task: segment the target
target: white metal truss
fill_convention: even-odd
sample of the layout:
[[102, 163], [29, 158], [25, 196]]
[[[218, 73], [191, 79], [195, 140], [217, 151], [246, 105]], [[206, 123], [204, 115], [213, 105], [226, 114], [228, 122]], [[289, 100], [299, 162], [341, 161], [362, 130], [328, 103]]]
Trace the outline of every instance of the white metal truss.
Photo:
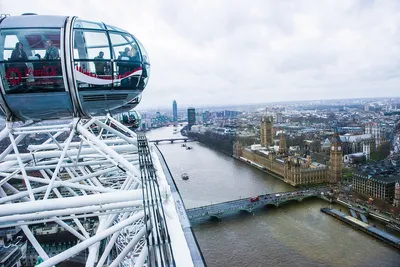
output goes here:
[[[148, 186], [141, 178], [141, 169], [139, 162], [137, 135], [110, 116], [88, 119], [74, 119], [71, 123], [46, 125], [38, 124], [30, 126], [16, 125], [8, 122], [0, 134], [0, 141], [5, 149], [0, 155], [0, 228], [20, 228], [43, 261], [37, 266], [52, 266], [70, 259], [82, 252], [86, 253], [86, 266], [152, 266], [148, 256], [152, 254], [147, 243], [158, 239], [153, 236], [160, 231], [160, 223], [156, 223], [155, 215], [145, 211], [150, 209], [157, 203], [166, 203], [169, 214], [156, 214], [169, 224], [174, 221], [170, 231], [171, 239], [181, 235], [176, 226], [177, 217], [171, 213], [171, 202], [169, 190], [164, 181], [156, 181], [160, 195], [145, 194], [143, 188]], [[63, 231], [67, 231], [78, 241], [72, 246], [57, 253], [46, 251], [38, 241], [33, 229], [46, 224], [55, 225]], [[86, 219], [94, 219], [96, 226], [88, 227]], [[187, 249], [180, 249], [176, 243], [172, 245], [182, 255]], [[168, 266], [159, 262], [157, 266]], [[165, 261], [165, 255], [158, 258]], [[169, 265], [176, 265], [173, 260]]]

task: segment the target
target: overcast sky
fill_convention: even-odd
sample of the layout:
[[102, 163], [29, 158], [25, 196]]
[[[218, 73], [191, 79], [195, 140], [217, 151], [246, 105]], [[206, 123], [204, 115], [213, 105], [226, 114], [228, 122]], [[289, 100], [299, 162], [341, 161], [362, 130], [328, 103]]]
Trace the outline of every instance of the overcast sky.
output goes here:
[[94, 0], [76, 1], [72, 0], [30, 1], [21, 0], [14, 2], [7, 0], [0, 0], [0, 12], [16, 15], [26, 12], [34, 12], [39, 14], [76, 15], [85, 19], [101, 21], [123, 28], [135, 35], [145, 46], [149, 54], [152, 66], [150, 81], [144, 92], [139, 109], [169, 107], [175, 98], [180, 106], [197, 106], [257, 103], [275, 101], [367, 97], [400, 96], [400, 1], [370, 0], [348, 1], [343, 0], [281, 1], [220, 1], [216, 0], [204, 1], [150, 1], [106, 1]]

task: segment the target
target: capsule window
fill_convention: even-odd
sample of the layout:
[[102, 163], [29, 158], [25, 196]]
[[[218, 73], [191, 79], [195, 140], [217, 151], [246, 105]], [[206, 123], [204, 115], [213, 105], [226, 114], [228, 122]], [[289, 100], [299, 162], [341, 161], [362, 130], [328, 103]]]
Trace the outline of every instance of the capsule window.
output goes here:
[[137, 42], [140, 48], [143, 60], [144, 63], [149, 64], [150, 64], [150, 60], [148, 54], [146, 50], [142, 44], [138, 39]]
[[0, 74], [2, 78], [3, 86], [7, 94], [65, 91], [63, 80], [60, 57], [60, 29], [8, 29], [0, 31]]
[[104, 31], [74, 29], [74, 35], [73, 48], [75, 77], [77, 82], [78, 88], [81, 90], [93, 90], [106, 87], [111, 87], [113, 78], [112, 74], [111, 55], [107, 33]]
[[95, 31], [75, 30], [74, 33], [74, 60], [91, 59], [111, 59], [110, 54], [109, 42], [107, 37], [106, 32], [99, 31]]
[[96, 29], [105, 29], [104, 24], [100, 22], [96, 22], [79, 19], [78, 18], [75, 22], [74, 27], [75, 28]]
[[106, 24], [106, 28], [109, 30], [121, 32], [125, 32], [126, 31], [122, 29], [111, 25]]
[[114, 88], [118, 89], [136, 89], [140, 87], [143, 83], [142, 78], [142, 65], [140, 51], [136, 42], [132, 36], [124, 33], [110, 33], [110, 38], [112, 46], [113, 55], [115, 60], [113, 67], [114, 71]]

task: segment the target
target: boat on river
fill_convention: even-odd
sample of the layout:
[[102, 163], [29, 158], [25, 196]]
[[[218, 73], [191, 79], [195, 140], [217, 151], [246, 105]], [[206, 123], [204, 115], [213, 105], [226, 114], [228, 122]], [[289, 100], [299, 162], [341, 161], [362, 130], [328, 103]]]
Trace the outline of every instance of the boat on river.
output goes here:
[[183, 173], [181, 176], [182, 179], [184, 180], [188, 180], [189, 179], [189, 175], [187, 173]]

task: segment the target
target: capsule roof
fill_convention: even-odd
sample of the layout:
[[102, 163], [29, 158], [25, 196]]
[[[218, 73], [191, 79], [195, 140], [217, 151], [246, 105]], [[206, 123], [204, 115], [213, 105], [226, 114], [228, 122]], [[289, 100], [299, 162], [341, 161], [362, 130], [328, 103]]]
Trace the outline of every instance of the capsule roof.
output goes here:
[[1, 22], [0, 27], [3, 28], [25, 28], [29, 27], [36, 28], [51, 27], [60, 28], [64, 27], [67, 16], [63, 16], [41, 15], [23, 15], [21, 16], [11, 16], [6, 18]]

